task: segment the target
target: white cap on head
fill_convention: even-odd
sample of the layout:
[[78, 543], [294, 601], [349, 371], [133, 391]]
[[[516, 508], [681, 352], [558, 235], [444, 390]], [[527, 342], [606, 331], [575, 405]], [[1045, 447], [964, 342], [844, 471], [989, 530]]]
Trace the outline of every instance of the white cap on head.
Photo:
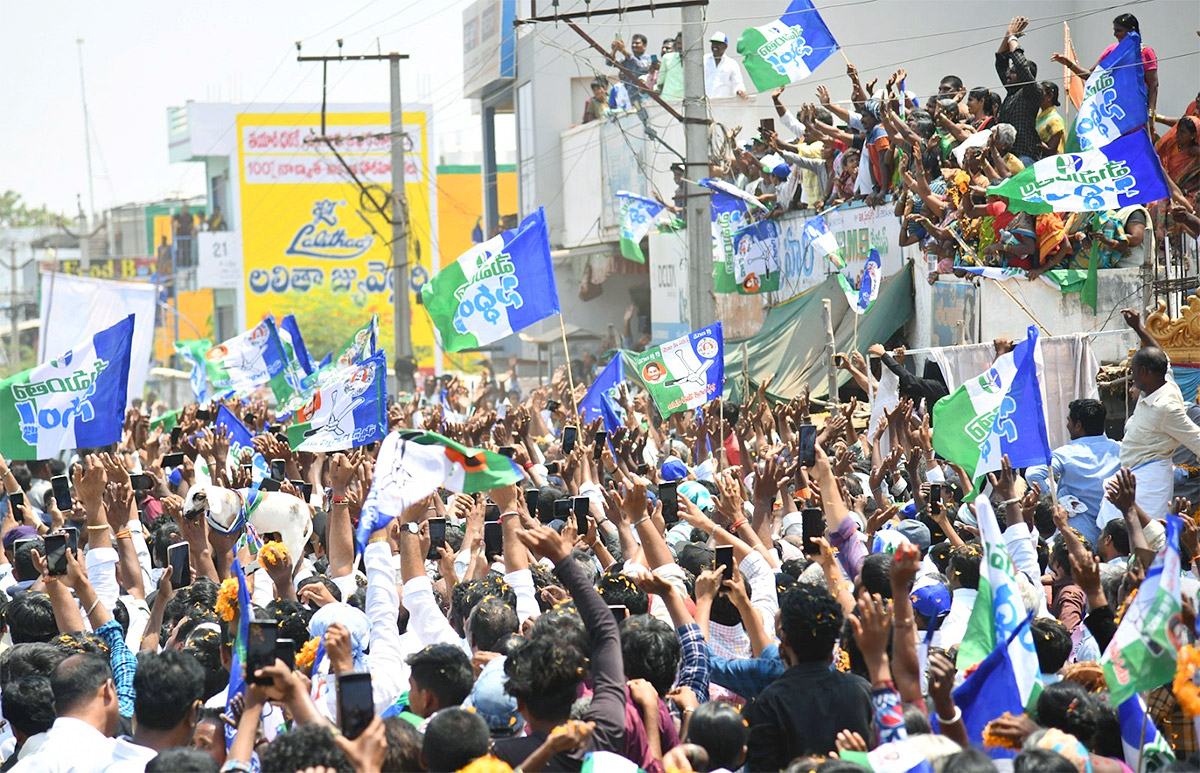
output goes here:
[[714, 42], [721, 43], [727, 45], [729, 42], [728, 37], [725, 33], [717, 31], [713, 33], [710, 37], [710, 42]]

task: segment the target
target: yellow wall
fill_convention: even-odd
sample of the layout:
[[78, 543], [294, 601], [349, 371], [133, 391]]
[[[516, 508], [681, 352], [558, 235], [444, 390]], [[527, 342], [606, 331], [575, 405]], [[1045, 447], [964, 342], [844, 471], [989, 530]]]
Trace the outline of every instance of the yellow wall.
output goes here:
[[[214, 306], [213, 289], [201, 289], [196, 291], [187, 291], [179, 293], [178, 299], [179, 319], [179, 340], [213, 338], [213, 312]], [[161, 318], [161, 325], [157, 332], [155, 343], [156, 357], [159, 362], [167, 362], [174, 353], [175, 329], [175, 315], [163, 308]], [[171, 300], [166, 305], [171, 308]]]
[[[473, 245], [471, 234], [478, 221], [482, 229], [483, 199], [481, 170], [479, 166], [442, 166], [437, 167], [437, 251], [440, 266], [444, 266], [456, 260]], [[502, 165], [498, 174], [498, 195], [499, 211], [502, 216], [517, 213], [517, 180], [515, 169], [510, 165]], [[472, 363], [479, 359], [479, 355], [445, 353], [443, 357], [446, 370], [473, 371]]]
[[[328, 113], [326, 134], [343, 136], [334, 146], [386, 211], [382, 215], [365, 198], [330, 149], [310, 139], [321, 131], [319, 113], [245, 114], [238, 115], [240, 200], [247, 329], [267, 315], [295, 314], [309, 349], [316, 358], [335, 348], [374, 313], [380, 317], [380, 346], [387, 351], [390, 366], [393, 350], [391, 263], [389, 114], [379, 113]], [[425, 112], [404, 112], [406, 140], [406, 196], [408, 207], [410, 268], [422, 267], [429, 273], [435, 273], [430, 192], [434, 187], [434, 171], [428, 164], [429, 139]], [[437, 351], [429, 316], [417, 308], [409, 287], [412, 345], [419, 369], [432, 373]]]

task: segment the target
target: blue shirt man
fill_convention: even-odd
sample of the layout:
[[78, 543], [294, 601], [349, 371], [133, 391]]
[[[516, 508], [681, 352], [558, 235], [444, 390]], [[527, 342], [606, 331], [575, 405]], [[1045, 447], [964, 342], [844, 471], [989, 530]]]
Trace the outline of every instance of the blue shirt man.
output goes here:
[[1104, 433], [1106, 410], [1100, 401], [1092, 399], [1077, 399], [1069, 404], [1067, 427], [1072, 441], [1053, 451], [1051, 466], [1040, 465], [1029, 468], [1026, 472], [1027, 481], [1038, 484], [1044, 494], [1049, 492], [1049, 478], [1052, 473], [1057, 481], [1057, 495], [1060, 502], [1068, 495], [1078, 500], [1085, 508], [1069, 517], [1069, 523], [1094, 545], [1098, 544], [1100, 530], [1096, 522], [1105, 494], [1103, 483], [1120, 469], [1120, 443], [1109, 439]]

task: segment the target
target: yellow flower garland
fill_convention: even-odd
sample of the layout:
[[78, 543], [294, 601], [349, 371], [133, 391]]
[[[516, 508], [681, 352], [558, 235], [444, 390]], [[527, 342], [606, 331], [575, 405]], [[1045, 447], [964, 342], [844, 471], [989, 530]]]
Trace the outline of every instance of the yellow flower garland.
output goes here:
[[1020, 750], [1021, 744], [1008, 737], [996, 733], [992, 730], [995, 720], [986, 725], [982, 734], [982, 739], [985, 746], [993, 748]]
[[215, 609], [218, 616], [225, 622], [232, 622], [237, 614], [238, 606], [238, 582], [235, 577], [223, 580], [219, 589]]
[[315, 660], [315, 656], [320, 642], [320, 638], [314, 637], [305, 642], [296, 657], [296, 667], [307, 672], [311, 670]]
[[1191, 718], [1200, 715], [1200, 686], [1196, 682], [1197, 671], [1200, 667], [1200, 651], [1191, 645], [1186, 645], [1178, 652], [1177, 669], [1172, 685], [1173, 692], [1187, 718]]
[[265, 566], [273, 567], [281, 561], [287, 561], [289, 557], [288, 551], [285, 545], [278, 541], [265, 542], [257, 554]]

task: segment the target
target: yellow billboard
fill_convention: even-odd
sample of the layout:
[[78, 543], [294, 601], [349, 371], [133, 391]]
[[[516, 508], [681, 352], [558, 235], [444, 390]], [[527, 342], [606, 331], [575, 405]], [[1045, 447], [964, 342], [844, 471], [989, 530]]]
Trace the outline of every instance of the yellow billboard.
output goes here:
[[[252, 327], [268, 315], [295, 314], [310, 352], [317, 358], [334, 349], [372, 314], [380, 315], [380, 344], [392, 362], [393, 336], [390, 116], [384, 112], [331, 112], [326, 115], [325, 141], [320, 140], [320, 113], [243, 113], [237, 117], [246, 328]], [[408, 284], [412, 347], [418, 368], [427, 373], [437, 371], [438, 353], [429, 316], [416, 305], [414, 288], [438, 270], [432, 243], [435, 218], [430, 202], [436, 173], [428, 163], [428, 119], [424, 111], [406, 111], [403, 116], [410, 280]]]

